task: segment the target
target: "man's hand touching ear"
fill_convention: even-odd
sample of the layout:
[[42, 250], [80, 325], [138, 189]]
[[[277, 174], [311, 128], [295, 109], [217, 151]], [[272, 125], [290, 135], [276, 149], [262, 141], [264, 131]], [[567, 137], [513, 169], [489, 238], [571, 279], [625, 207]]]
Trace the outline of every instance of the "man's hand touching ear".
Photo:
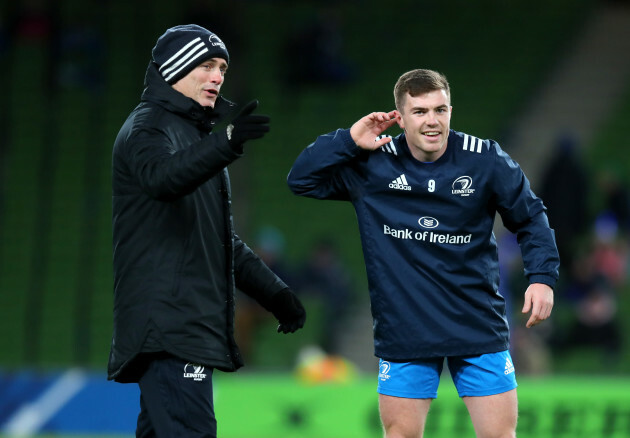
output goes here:
[[370, 150], [375, 150], [391, 141], [388, 137], [376, 141], [376, 137], [380, 135], [385, 131], [396, 123], [399, 117], [398, 112], [395, 110], [390, 112], [374, 112], [358, 120], [350, 129], [350, 134], [357, 146], [363, 149]]

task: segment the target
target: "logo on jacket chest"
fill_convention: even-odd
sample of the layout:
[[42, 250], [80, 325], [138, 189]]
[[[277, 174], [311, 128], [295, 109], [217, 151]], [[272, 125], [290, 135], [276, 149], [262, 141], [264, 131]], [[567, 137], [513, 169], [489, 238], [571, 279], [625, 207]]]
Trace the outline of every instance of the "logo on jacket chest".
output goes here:
[[452, 195], [458, 195], [464, 197], [471, 196], [476, 190], [472, 188], [473, 182], [472, 178], [469, 176], [461, 176], [454, 180], [452, 184]]
[[389, 183], [389, 188], [390, 188], [398, 190], [410, 191], [411, 187], [408, 183], [405, 175], [404, 173]]

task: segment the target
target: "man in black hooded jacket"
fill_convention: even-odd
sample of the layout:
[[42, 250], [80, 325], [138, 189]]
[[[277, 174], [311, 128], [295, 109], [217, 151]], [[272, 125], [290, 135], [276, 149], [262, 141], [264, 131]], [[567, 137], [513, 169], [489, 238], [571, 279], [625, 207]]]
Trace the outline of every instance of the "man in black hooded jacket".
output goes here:
[[251, 296], [279, 320], [278, 332], [294, 332], [305, 324], [305, 310], [295, 295], [234, 232], [230, 206], [230, 185], [226, 167], [242, 155], [244, 142], [262, 137], [270, 129], [268, 116], [252, 114], [258, 101], [246, 104], [223, 130], [209, 133], [218, 122], [228, 119], [236, 106], [219, 95], [229, 61], [227, 46], [213, 33], [195, 24], [169, 28], [157, 41], [147, 70], [141, 102], [130, 114], [116, 138], [113, 150], [114, 326], [107, 378], [120, 382], [138, 382], [141, 392], [141, 411], [138, 418], [137, 437], [216, 436], [211, 376], [213, 370], [234, 371], [243, 365], [234, 337], [235, 287]]

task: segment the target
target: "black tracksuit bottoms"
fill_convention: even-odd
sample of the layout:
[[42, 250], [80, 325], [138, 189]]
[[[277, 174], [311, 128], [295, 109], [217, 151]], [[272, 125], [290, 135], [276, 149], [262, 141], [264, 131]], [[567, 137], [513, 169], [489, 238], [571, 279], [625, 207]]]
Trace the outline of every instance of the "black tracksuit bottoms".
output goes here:
[[140, 399], [141, 412], [138, 417], [136, 437], [143, 438], [172, 438], [176, 437], [197, 438], [217, 438], [217, 426], [213, 404], [212, 369], [169, 355], [157, 355], [148, 362], [146, 370], [138, 382], [141, 394]]

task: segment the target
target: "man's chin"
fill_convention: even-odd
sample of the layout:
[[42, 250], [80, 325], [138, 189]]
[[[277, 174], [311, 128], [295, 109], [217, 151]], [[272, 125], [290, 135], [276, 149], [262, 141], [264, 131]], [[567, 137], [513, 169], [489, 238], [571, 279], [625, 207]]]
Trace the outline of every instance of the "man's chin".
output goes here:
[[207, 107], [214, 108], [216, 102], [216, 98], [208, 99], [210, 98], [199, 99], [198, 103], [204, 107]]

